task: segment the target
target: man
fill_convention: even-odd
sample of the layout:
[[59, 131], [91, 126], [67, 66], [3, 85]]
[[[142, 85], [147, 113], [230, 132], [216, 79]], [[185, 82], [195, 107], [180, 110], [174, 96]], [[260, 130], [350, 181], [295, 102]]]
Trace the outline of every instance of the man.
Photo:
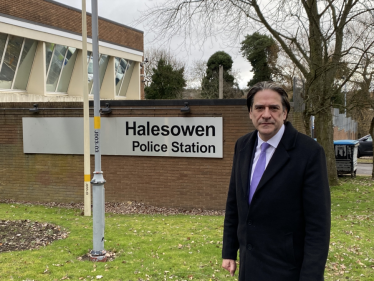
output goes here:
[[296, 131], [286, 120], [290, 109], [288, 98], [284, 89], [272, 82], [259, 82], [251, 88], [247, 97], [249, 116], [257, 130], [238, 139], [236, 145], [227, 201], [223, 235], [222, 266], [233, 276], [236, 270], [237, 251], [240, 251], [239, 281], [284, 281], [303, 280], [314, 281], [323, 280], [324, 269], [328, 253], [330, 232], [330, 214], [331, 206], [325, 155], [322, 147], [313, 139]]

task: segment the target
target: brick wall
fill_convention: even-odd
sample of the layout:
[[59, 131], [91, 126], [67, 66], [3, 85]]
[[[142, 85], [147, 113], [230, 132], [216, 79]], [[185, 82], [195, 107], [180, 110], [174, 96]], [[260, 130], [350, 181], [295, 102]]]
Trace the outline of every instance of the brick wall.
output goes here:
[[[2, 0], [0, 3], [0, 13], [6, 15], [10, 16], [59, 29], [78, 34], [81, 34], [82, 28], [82, 24], [81, 11], [52, 1], [38, 0]], [[108, 42], [138, 50], [143, 52], [143, 34], [142, 32], [108, 20], [107, 19], [99, 18], [99, 40]], [[87, 14], [87, 32], [89, 37], [91, 37], [91, 16]]]
[[[205, 158], [158, 157], [122, 156], [102, 156], [102, 167], [106, 181], [105, 187], [106, 201], [119, 202], [131, 200], [135, 200], [158, 206], [181, 207], [185, 208], [224, 209], [226, 200], [235, 142], [241, 136], [254, 129], [248, 115], [245, 100], [189, 100], [191, 113], [187, 115], [182, 115], [179, 109], [184, 106], [184, 100], [164, 101], [110, 101], [111, 107], [116, 108], [132, 108], [132, 110], [113, 109], [111, 116], [101, 116], [107, 118], [124, 116], [135, 117], [156, 116], [175, 117], [179, 116], [202, 117], [223, 116], [223, 159]], [[39, 103], [39, 108], [59, 108], [55, 110], [41, 110], [36, 114], [29, 113], [28, 108], [32, 108], [32, 103], [1, 103], [0, 108], [0, 170], [2, 174], [0, 181], [0, 198], [31, 201], [83, 202], [83, 155], [63, 155], [23, 154], [22, 117], [82, 117], [82, 103]], [[94, 170], [94, 158], [91, 157], [91, 174]], [[293, 120], [292, 110], [288, 120]], [[80, 108], [68, 110], [62, 108]]]
[[[304, 134], [305, 134], [305, 127], [303, 121], [303, 113], [301, 112], [295, 112], [292, 110], [291, 109], [291, 114], [288, 118], [288, 119], [298, 131]], [[293, 103], [291, 103], [291, 106], [293, 106]]]

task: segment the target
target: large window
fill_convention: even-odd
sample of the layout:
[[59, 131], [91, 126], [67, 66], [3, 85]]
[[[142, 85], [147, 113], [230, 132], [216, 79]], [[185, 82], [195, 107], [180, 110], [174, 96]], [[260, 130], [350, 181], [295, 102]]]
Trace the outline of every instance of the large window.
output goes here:
[[47, 75], [47, 79], [46, 86], [47, 92], [67, 92], [69, 84], [72, 74], [76, 58], [77, 52], [76, 48], [60, 45], [48, 43], [46, 45], [46, 57]]
[[102, 84], [107, 67], [109, 60], [109, 56], [107, 55], [102, 54], [100, 57], [99, 64], [100, 83], [101, 86]]
[[5, 48], [6, 42], [7, 44], [7, 39], [8, 35], [6, 34], [0, 33], [0, 50], [1, 58], [2, 60], [4, 50]]
[[46, 86], [47, 92], [55, 92], [62, 68], [64, 60], [66, 55], [67, 47], [65, 46], [59, 45], [55, 45], [54, 48], [47, 73], [47, 84]]
[[75, 48], [69, 47], [68, 46], [65, 59], [63, 65], [60, 78], [57, 89], [57, 92], [67, 92], [69, 84], [72, 74], [76, 58], [77, 52]]
[[[105, 74], [109, 60], [109, 55], [99, 54], [99, 71], [100, 87], [101, 87]], [[87, 57], [88, 63], [88, 90], [90, 94], [94, 94], [92, 93], [93, 79], [93, 56], [92, 52], [88, 51]]]
[[[26, 91], [38, 45], [38, 41], [8, 34], [0, 33], [0, 90], [10, 90], [14, 89]], [[46, 91], [49, 93], [67, 93], [72, 76], [78, 52], [76, 48], [58, 44], [45, 42], [45, 57]], [[114, 57], [115, 67], [114, 71], [115, 75], [115, 96], [126, 96], [134, 67], [135, 62], [122, 58]], [[110, 55], [99, 54], [99, 76], [100, 88], [103, 83], [105, 74], [109, 63]], [[88, 76], [88, 89], [90, 94], [92, 94], [93, 84], [93, 59], [92, 52], [87, 52], [87, 60], [88, 66], [87, 70]]]
[[91, 93], [92, 86], [93, 82], [93, 53], [90, 51], [89, 50], [87, 55], [88, 71], [88, 92]]
[[9, 35], [0, 33], [0, 55], [1, 59], [0, 66], [0, 89], [18, 89], [25, 90], [27, 85], [33, 61], [35, 54], [37, 43], [36, 41], [12, 35]]
[[20, 58], [19, 66], [17, 70], [17, 74], [15, 79], [13, 88], [18, 89], [26, 90], [26, 88], [29, 78], [37, 46], [37, 41], [28, 39], [25, 39], [24, 47], [22, 53], [21, 60]]
[[49, 67], [53, 53], [55, 45], [56, 44], [50, 43], [46, 43], [46, 73], [48, 73]]
[[126, 60], [122, 58], [117, 58], [116, 56], [115, 61], [115, 75], [116, 91], [116, 95], [119, 96], [126, 96], [133, 70], [135, 64], [134, 62], [130, 60]]

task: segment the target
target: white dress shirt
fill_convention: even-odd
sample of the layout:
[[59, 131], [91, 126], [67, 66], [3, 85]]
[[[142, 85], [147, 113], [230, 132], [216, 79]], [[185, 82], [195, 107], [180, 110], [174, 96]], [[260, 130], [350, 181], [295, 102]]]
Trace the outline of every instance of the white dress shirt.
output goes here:
[[[266, 142], [270, 145], [269, 146], [266, 151], [266, 159], [265, 170], [276, 149], [283, 135], [285, 130], [285, 126], [283, 125], [282, 125], [278, 132], [270, 139]], [[258, 143], [256, 149], [251, 172], [251, 180], [252, 182], [253, 173], [257, 164], [261, 151], [261, 146], [264, 142], [260, 137], [259, 132], [257, 135], [258, 141]]]

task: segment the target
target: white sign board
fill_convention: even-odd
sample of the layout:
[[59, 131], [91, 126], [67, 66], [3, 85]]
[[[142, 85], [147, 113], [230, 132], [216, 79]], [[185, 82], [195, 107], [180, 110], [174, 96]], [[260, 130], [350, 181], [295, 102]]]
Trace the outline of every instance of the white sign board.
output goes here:
[[[103, 117], [101, 121], [101, 153], [105, 155], [161, 156], [223, 158], [223, 134], [222, 117]], [[39, 118], [28, 118], [24, 117], [23, 124], [24, 153], [72, 154], [83, 154], [83, 118], [65, 118], [61, 117]], [[90, 121], [91, 147], [91, 153], [94, 153], [92, 136], [94, 132], [91, 119]]]

